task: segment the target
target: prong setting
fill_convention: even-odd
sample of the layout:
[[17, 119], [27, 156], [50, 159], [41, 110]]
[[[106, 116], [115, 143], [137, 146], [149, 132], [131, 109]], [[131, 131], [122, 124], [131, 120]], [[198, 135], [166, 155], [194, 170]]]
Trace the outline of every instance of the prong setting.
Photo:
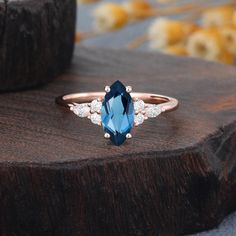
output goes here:
[[[131, 133], [129, 133], [134, 126], [138, 126], [142, 124], [146, 120], [150, 118], [154, 118], [158, 116], [163, 112], [169, 110], [178, 105], [178, 100], [177, 102], [172, 98], [166, 97], [169, 103], [163, 104], [158, 101], [159, 95], [137, 93], [129, 94], [133, 91], [131, 86], [124, 86], [121, 82], [117, 81], [111, 86], [105, 86], [105, 90], [106, 94], [99, 92], [92, 93], [87, 95], [88, 99], [81, 99], [81, 101], [88, 101], [83, 103], [79, 103], [75, 102], [67, 103], [68, 108], [76, 115], [82, 118], [86, 117], [94, 124], [101, 126], [101, 124], [106, 131], [110, 129], [119, 133], [114, 140], [115, 134], [112, 132], [104, 132], [104, 138], [109, 139], [116, 145], [120, 145], [127, 139], [131, 139], [132, 137]], [[112, 118], [110, 118], [111, 113], [114, 118], [116, 114], [120, 117], [120, 110], [124, 109], [126, 106], [129, 107], [129, 112], [127, 112], [121, 117], [122, 119], [126, 118], [130, 123], [124, 125], [129, 125], [125, 132], [123, 132], [123, 129], [115, 128], [109, 125], [106, 119], [107, 117], [115, 123], [118, 123], [121, 127], [123, 123], [119, 122]], [[117, 101], [113, 104], [109, 104], [111, 98]], [[157, 96], [157, 103], [154, 98], [153, 100], [150, 99], [150, 104], [148, 99], [153, 97]], [[84, 98], [84, 94], [79, 94], [78, 98]], [[110, 105], [113, 110], [110, 112], [108, 108]], [[72, 99], [74, 98], [74, 94], [71, 95]], [[171, 104], [171, 99], [173, 100]]]
[[145, 112], [147, 111], [143, 110], [140, 112], [144, 115], [147, 113]]
[[126, 92], [131, 93], [132, 91], [132, 87], [130, 86], [126, 86]]
[[110, 138], [110, 134], [109, 133], [105, 133], [104, 136], [105, 139], [109, 139]]
[[110, 92], [110, 86], [105, 86], [105, 92], [108, 93]]

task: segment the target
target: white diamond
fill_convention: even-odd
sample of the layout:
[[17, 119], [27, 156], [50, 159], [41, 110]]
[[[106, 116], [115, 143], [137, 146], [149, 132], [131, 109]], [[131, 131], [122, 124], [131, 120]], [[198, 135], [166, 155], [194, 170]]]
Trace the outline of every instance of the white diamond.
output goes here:
[[138, 113], [143, 111], [145, 107], [145, 104], [143, 100], [138, 100], [134, 102], [134, 107], [135, 113]]
[[101, 111], [102, 106], [102, 102], [98, 100], [93, 100], [91, 103], [91, 110], [92, 114], [94, 112], [100, 113]]
[[93, 113], [91, 116], [91, 122], [98, 125], [101, 125], [101, 115], [97, 114], [98, 113]]
[[150, 103], [146, 109], [145, 108], [146, 115], [147, 117], [152, 118], [156, 117], [162, 113], [160, 112], [162, 112], [160, 107], [157, 105], [151, 104]]
[[80, 118], [86, 117], [90, 115], [90, 108], [87, 103], [83, 103], [85, 104], [76, 104], [72, 109], [72, 110], [77, 116], [82, 117]]
[[145, 119], [144, 115], [140, 113], [136, 115], [135, 114], [134, 121], [135, 125], [139, 125], [143, 123]]

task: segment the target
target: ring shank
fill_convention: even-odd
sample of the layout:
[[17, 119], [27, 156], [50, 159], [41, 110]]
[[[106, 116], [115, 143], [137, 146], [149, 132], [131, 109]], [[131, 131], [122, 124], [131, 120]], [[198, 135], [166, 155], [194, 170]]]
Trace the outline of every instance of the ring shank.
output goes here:
[[[131, 97], [136, 99], [140, 99], [144, 101], [146, 103], [155, 104], [159, 104], [161, 107], [163, 112], [175, 110], [178, 106], [178, 100], [174, 98], [162, 95], [146, 93], [130, 93]], [[76, 103], [85, 103], [90, 102], [96, 99], [103, 99], [106, 93], [104, 92], [89, 92], [87, 93], [75, 93], [61, 96], [56, 98], [56, 103], [67, 108], [69, 108], [69, 104]]]

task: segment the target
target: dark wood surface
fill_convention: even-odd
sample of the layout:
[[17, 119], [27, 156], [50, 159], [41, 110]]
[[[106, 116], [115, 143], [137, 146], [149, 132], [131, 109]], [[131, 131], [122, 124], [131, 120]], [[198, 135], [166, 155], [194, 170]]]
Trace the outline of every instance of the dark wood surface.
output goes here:
[[45, 83], [51, 80], [56, 76], [62, 73], [68, 66], [71, 60], [74, 44], [74, 35], [76, 19], [76, 0], [28, 0], [14, 1], [4, 0], [0, 2], [0, 91], [16, 90], [26, 88]]
[[[72, 66], [67, 73], [48, 85], [34, 90], [0, 95], [0, 212], [0, 235], [123, 235], [180, 235], [208, 229], [216, 226], [227, 214], [236, 209], [236, 69], [233, 67], [197, 60], [145, 53], [82, 48], [77, 48]], [[181, 104], [177, 111], [161, 115], [156, 119], [150, 119], [133, 131], [133, 138], [120, 147], [114, 146], [104, 139], [102, 128], [93, 124], [87, 119], [81, 119], [54, 104], [55, 97], [65, 93], [103, 90], [104, 85], [113, 83], [117, 79], [128, 85], [132, 85], [134, 90], [164, 94], [178, 98]]]

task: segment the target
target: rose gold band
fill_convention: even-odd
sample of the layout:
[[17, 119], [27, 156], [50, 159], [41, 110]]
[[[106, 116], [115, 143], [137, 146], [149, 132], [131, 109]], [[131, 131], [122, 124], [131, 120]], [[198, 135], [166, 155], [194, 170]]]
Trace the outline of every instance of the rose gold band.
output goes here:
[[[162, 95], [145, 93], [130, 93], [132, 98], [135, 99], [140, 99], [147, 103], [154, 104], [160, 104], [163, 113], [164, 112], [171, 111], [175, 110], [178, 106], [178, 100], [174, 98]], [[106, 93], [104, 92], [90, 92], [86, 93], [75, 93], [61, 96], [57, 98], [56, 99], [56, 103], [67, 108], [70, 108], [69, 104], [76, 103], [83, 103], [90, 102], [95, 99], [99, 99], [103, 100], [104, 97]]]

